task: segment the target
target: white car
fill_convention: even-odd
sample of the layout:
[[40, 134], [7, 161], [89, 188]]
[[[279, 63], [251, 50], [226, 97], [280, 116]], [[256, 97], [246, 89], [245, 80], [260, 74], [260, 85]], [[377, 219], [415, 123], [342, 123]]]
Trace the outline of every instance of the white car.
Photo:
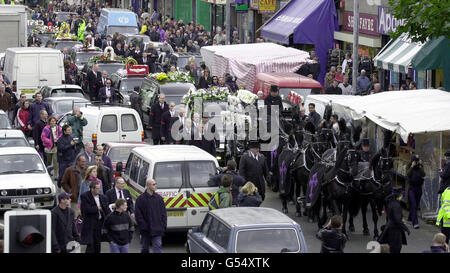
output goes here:
[[34, 148], [28, 147], [9, 147], [0, 149], [0, 210], [8, 210], [22, 203], [35, 203], [36, 208], [52, 208], [55, 204], [56, 189], [46, 169], [42, 159]]
[[67, 84], [68, 85], [48, 86], [44, 86], [38, 91], [42, 94], [43, 98], [52, 97], [70, 97], [85, 98], [87, 97], [85, 93], [81, 87], [77, 85]]
[[9, 129], [3, 130], [5, 129], [0, 129], [0, 148], [11, 147], [34, 147], [34, 140], [29, 140], [33, 142], [29, 144], [29, 142], [22, 131], [21, 130]]
[[0, 110], [0, 129], [10, 129], [11, 127], [11, 125], [7, 114], [2, 110]]

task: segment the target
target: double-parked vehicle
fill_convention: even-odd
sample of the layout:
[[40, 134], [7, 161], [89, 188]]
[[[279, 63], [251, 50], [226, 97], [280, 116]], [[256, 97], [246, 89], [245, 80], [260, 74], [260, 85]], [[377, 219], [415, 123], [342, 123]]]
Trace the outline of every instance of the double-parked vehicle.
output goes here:
[[0, 129], [0, 148], [11, 147], [34, 147], [34, 139], [33, 141], [31, 137], [28, 141], [24, 134], [21, 130], [11, 129]]

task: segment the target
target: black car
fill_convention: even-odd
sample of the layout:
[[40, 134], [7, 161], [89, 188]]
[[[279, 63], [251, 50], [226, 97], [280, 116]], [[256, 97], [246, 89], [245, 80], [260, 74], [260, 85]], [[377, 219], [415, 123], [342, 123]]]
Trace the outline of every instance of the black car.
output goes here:
[[112, 86], [118, 90], [118, 94], [119, 102], [123, 104], [130, 104], [129, 96], [130, 96], [136, 86], [140, 87], [145, 77], [140, 75], [136, 76], [128, 76], [126, 69], [121, 69], [111, 75], [110, 78], [112, 81]]

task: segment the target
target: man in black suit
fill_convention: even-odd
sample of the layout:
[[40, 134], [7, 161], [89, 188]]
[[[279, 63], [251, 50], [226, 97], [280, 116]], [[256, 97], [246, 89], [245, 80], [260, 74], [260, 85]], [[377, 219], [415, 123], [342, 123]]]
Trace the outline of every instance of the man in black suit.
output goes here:
[[113, 47], [112, 35], [111, 37], [111, 35], [107, 35], [107, 37], [106, 41], [103, 42], [102, 46], [102, 50], [103, 50], [107, 47], [109, 47], [107, 46]]
[[151, 110], [150, 108], [149, 119], [150, 129], [152, 130], [152, 134], [153, 144], [156, 145], [160, 144], [161, 140], [161, 124], [162, 114], [167, 111], [169, 111], [169, 107], [165, 101], [165, 94], [161, 93], [160, 95], [159, 93], [159, 101], [152, 105]]
[[245, 181], [251, 181], [257, 187], [260, 194], [263, 200], [265, 199], [265, 182], [268, 175], [268, 169], [265, 157], [259, 153], [259, 145], [258, 141], [250, 141], [249, 146], [249, 151], [241, 157], [239, 164], [239, 175], [244, 177]]
[[90, 191], [81, 194], [81, 213], [83, 221], [83, 225], [81, 235], [81, 244], [87, 244], [86, 253], [101, 253], [101, 230], [105, 219], [107, 215], [111, 212], [108, 205], [108, 201], [105, 195], [100, 194], [100, 190], [101, 186], [97, 181], [90, 182]]
[[126, 189], [124, 188], [126, 183], [122, 177], [117, 177], [115, 180], [115, 186], [111, 189], [106, 192], [106, 196], [109, 204], [113, 204], [115, 203], [117, 199], [122, 199], [126, 200], [128, 207], [127, 205], [127, 210], [133, 220], [135, 218], [134, 209], [134, 205], [132, 199], [131, 193]]
[[112, 80], [108, 79], [106, 81], [106, 86], [101, 88], [99, 91], [99, 98], [102, 103], [110, 104], [114, 104], [116, 101], [116, 89], [112, 87], [111, 86], [111, 81]]
[[125, 54], [124, 50], [122, 48], [122, 44], [119, 42], [117, 42], [115, 47], [114, 50], [115, 54], [119, 56], [122, 56], [122, 58]]
[[141, 64], [143, 63], [142, 60], [143, 54], [141, 50], [139, 45], [136, 45], [134, 51], [132, 53], [132, 57], [139, 63], [137, 64]]
[[155, 63], [158, 58], [158, 53], [156, 49], [154, 48], [152, 43], [149, 43], [149, 45], [145, 53], [143, 53], [142, 62], [142, 64], [148, 65], [149, 67], [149, 72], [151, 73], [155, 73], [156, 71]]
[[175, 113], [175, 103], [170, 101], [169, 106], [169, 111], [167, 111], [162, 114], [161, 121], [161, 141], [166, 144], [175, 144], [175, 142], [171, 135], [171, 130], [172, 126], [174, 123], [178, 118]]
[[102, 48], [103, 43], [102, 42], [101, 38], [100, 38], [98, 33], [95, 33], [94, 38], [94, 43], [95, 47]]
[[209, 113], [204, 113], [202, 119], [202, 131], [201, 148], [209, 153], [215, 157], [216, 157], [216, 144], [220, 139], [220, 138], [216, 129], [216, 126], [210, 122], [209, 121], [210, 116]]
[[89, 90], [90, 100], [92, 101], [96, 101], [98, 96], [98, 88], [97, 90], [98, 85], [98, 81], [99, 81], [101, 77], [101, 73], [98, 70], [98, 65], [96, 64], [95, 63], [92, 67], [92, 71], [89, 72], [87, 76], [88, 78]]
[[104, 87], [106, 87], [106, 82], [108, 78], [108, 74], [106, 70], [103, 70], [101, 73], [101, 78], [99, 78], [97, 85], [97, 96], [98, 100], [100, 100], [100, 96], [99, 98], [100, 93], [100, 89]]

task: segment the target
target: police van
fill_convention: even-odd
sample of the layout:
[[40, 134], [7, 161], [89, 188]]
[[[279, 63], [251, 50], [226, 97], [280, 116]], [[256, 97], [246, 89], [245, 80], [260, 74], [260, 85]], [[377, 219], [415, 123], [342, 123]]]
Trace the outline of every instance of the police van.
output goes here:
[[216, 158], [199, 148], [194, 146], [186, 145], [156, 145], [154, 146], [136, 147], [132, 151], [128, 159], [123, 177], [127, 183], [128, 188], [134, 200], [146, 190], [145, 186], [147, 178], [153, 178], [157, 183], [157, 193], [161, 195], [164, 199], [167, 211], [167, 229], [173, 231], [185, 230], [201, 225], [202, 221], [209, 211], [208, 203], [213, 193], [217, 191], [219, 187], [212, 187], [208, 186], [208, 181], [210, 177], [216, 175], [219, 166]]

